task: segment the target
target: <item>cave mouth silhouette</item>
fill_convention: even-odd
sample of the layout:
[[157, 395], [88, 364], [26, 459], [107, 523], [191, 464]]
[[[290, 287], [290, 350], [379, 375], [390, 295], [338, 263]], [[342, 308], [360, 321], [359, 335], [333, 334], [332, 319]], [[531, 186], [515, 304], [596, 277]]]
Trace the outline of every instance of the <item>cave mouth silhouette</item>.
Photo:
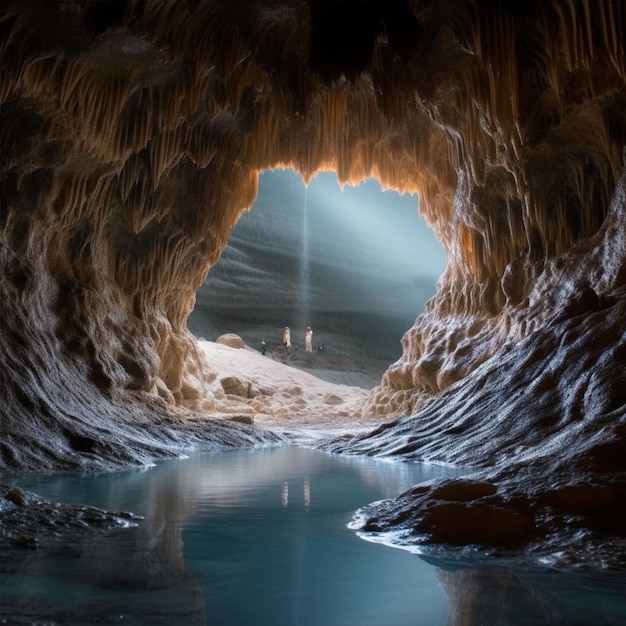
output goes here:
[[252, 207], [244, 213], [229, 235], [229, 242], [198, 293], [195, 307], [188, 320], [189, 329], [197, 336], [213, 339], [228, 332], [239, 334], [250, 347], [259, 347], [261, 336], [272, 345], [280, 342], [282, 329], [286, 324], [294, 330], [294, 345], [304, 344], [304, 329], [310, 325], [314, 330], [314, 347], [334, 348], [351, 359], [375, 358], [377, 362], [374, 369], [380, 377], [388, 365], [401, 356], [401, 337], [411, 326], [435, 291], [436, 284], [445, 269], [445, 252], [433, 230], [419, 214], [418, 194], [387, 189], [374, 177], [340, 185], [335, 170], [319, 171], [307, 181], [293, 168], [267, 169], [260, 174], [258, 194]]

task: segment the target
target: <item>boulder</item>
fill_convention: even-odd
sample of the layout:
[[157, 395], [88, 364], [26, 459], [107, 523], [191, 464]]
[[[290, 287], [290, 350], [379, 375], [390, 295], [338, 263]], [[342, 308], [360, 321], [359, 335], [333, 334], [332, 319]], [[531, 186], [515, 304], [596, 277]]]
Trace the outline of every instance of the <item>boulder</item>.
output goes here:
[[239, 349], [247, 347], [242, 338], [238, 335], [234, 333], [228, 333], [220, 336], [216, 339], [216, 343]]
[[224, 392], [228, 395], [234, 395], [246, 398], [250, 397], [251, 382], [245, 381], [235, 376], [229, 376], [221, 379], [220, 382]]

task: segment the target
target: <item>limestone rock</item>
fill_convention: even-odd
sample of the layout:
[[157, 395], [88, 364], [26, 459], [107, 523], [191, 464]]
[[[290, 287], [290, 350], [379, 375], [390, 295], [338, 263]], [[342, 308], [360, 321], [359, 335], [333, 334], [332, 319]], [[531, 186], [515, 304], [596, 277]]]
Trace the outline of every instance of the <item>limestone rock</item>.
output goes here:
[[246, 344], [240, 336], [234, 333], [228, 333], [220, 336], [216, 339], [216, 343], [219, 343], [230, 347], [239, 349], [246, 348]]
[[251, 383], [234, 376], [230, 376], [221, 379], [220, 382], [223, 389], [226, 394], [236, 395], [245, 398], [250, 398]]

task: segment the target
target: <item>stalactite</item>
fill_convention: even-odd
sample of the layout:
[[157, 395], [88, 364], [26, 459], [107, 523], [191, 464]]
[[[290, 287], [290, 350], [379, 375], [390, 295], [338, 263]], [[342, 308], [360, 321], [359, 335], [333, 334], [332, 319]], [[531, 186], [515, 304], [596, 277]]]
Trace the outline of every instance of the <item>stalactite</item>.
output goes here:
[[[385, 187], [420, 193], [420, 211], [437, 230], [450, 264], [422, 331], [409, 334], [402, 363], [394, 367], [381, 388], [390, 412], [407, 410], [469, 371], [514, 333], [516, 339], [541, 322], [514, 323], [499, 309], [521, 305], [532, 286], [499, 285], [512, 267], [541, 266], [597, 235], [602, 227], [621, 168], [626, 129], [624, 84], [626, 72], [623, 47], [626, 12], [618, 0], [550, 0], [524, 6], [485, 0], [449, 0], [444, 3], [408, 3], [419, 29], [419, 40], [400, 54], [387, 27], [381, 23], [362, 71], [353, 76], [337, 58], [338, 72], [330, 78], [311, 68], [311, 20], [308, 2], [250, 3], [249, 11], [238, 11], [236, 4], [203, 0], [182, 5], [176, 0], [129, 1], [122, 24], [95, 36], [86, 31], [78, 2], [71, 23], [72, 38], [38, 36], [42, 11], [62, 24], [60, 3], [10, 2], [0, 17], [0, 105], [14, 107], [14, 125], [27, 140], [22, 153], [4, 132], [1, 159], [8, 211], [34, 221], [35, 207], [60, 248], [50, 255], [50, 281], [70, 243], [60, 231], [79, 232], [87, 223], [101, 243], [102, 267], [93, 262], [95, 290], [109, 283], [119, 306], [148, 333], [148, 320], [171, 319], [170, 327], [159, 325], [148, 370], [162, 358], [164, 379], [175, 381], [177, 402], [187, 344], [183, 320], [196, 287], [218, 257], [238, 216], [253, 204], [259, 170], [284, 165], [295, 167], [307, 180], [321, 169], [335, 169], [341, 182], [355, 182], [375, 174]], [[442, 346], [449, 327], [482, 317], [499, 320], [482, 349], [465, 358]], [[426, 373], [432, 351], [450, 352], [440, 376]], [[43, 120], [33, 131], [24, 110]], [[73, 258], [86, 259], [87, 247], [77, 245]], [[165, 357], [166, 345], [180, 356], [170, 362]], [[59, 152], [54, 168], [46, 152]], [[391, 408], [395, 391], [403, 394]]]

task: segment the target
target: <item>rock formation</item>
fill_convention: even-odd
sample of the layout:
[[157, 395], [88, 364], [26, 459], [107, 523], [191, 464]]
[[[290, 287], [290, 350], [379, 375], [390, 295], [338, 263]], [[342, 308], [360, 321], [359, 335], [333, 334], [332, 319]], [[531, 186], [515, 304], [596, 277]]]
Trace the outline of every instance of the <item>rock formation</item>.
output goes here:
[[[375, 452], [399, 438], [394, 452], [493, 465], [504, 458], [554, 471], [557, 484], [612, 485], [625, 470], [625, 228], [626, 191], [620, 179], [626, 134], [626, 9], [620, 0], [468, 0], [347, 3], [256, 0], [245, 5], [215, 0], [80, 1], [7, 0], [0, 14], [0, 194], [2, 466], [29, 466], [41, 451], [61, 464], [70, 456], [88, 457], [95, 441], [108, 440], [140, 411], [144, 422], [214, 406], [207, 385], [215, 376], [185, 326], [198, 288], [225, 246], [231, 228], [255, 198], [259, 170], [292, 166], [307, 179], [322, 169], [335, 169], [341, 182], [375, 176], [387, 187], [419, 193], [421, 210], [445, 248], [449, 262], [436, 294], [404, 337], [402, 358], [391, 366], [363, 409], [366, 415], [419, 415], [369, 439]], [[529, 484], [540, 490], [542, 474], [527, 470]], [[554, 497], [576, 509], [581, 498]]]

